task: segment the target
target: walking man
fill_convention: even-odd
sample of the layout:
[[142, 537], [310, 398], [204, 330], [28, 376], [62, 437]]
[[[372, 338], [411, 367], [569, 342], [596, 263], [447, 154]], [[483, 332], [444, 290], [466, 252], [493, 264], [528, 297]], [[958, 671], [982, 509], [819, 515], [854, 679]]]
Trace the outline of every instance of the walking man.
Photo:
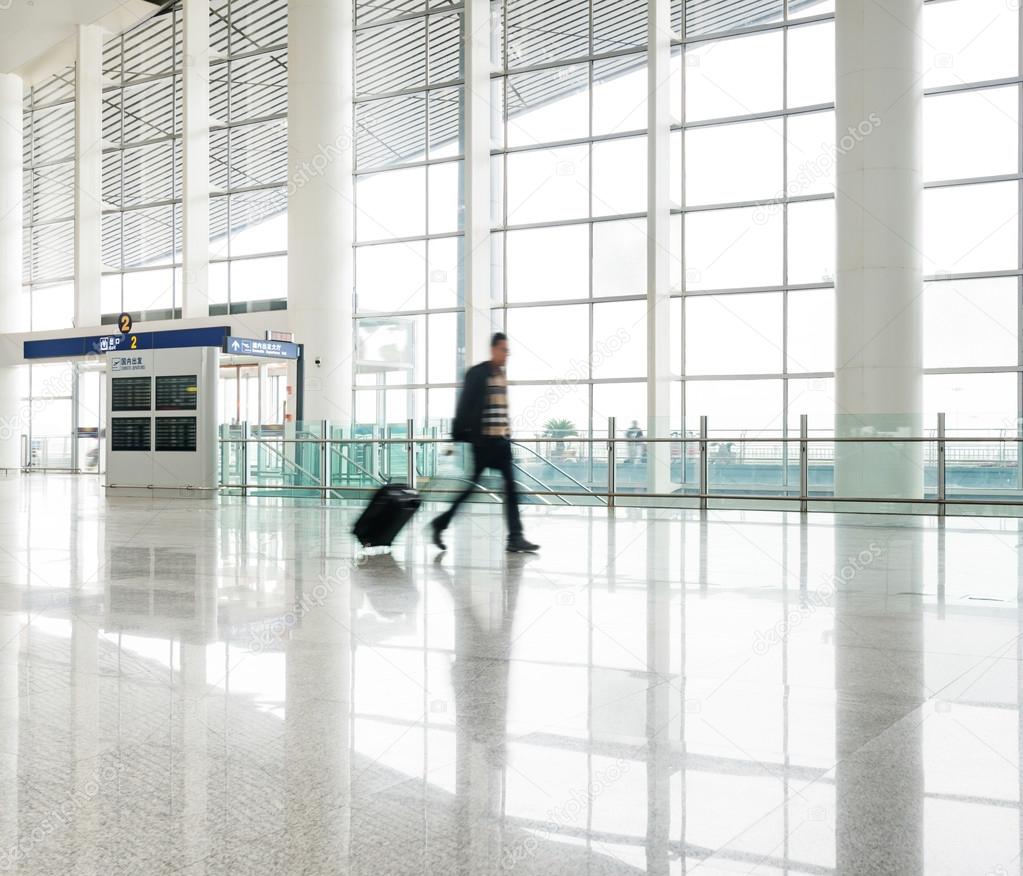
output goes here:
[[454, 440], [473, 443], [474, 468], [470, 485], [456, 498], [449, 509], [431, 522], [433, 542], [441, 551], [446, 549], [442, 536], [461, 503], [471, 495], [484, 469], [491, 468], [499, 471], [503, 477], [505, 490], [505, 512], [508, 530], [507, 551], [512, 552], [529, 552], [538, 550], [538, 546], [525, 539], [519, 514], [517, 490], [513, 475], [505, 366], [509, 354], [507, 336], [500, 332], [493, 335], [491, 342], [491, 358], [469, 369], [458, 402], [452, 431]]

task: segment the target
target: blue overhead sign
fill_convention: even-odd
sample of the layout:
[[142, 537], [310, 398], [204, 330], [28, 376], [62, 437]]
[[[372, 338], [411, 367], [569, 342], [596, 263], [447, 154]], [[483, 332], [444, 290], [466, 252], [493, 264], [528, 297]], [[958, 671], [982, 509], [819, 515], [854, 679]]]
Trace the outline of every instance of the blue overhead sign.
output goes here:
[[223, 347], [230, 334], [230, 327], [213, 327], [79, 337], [28, 341], [24, 342], [23, 354], [25, 359], [64, 359], [106, 354], [110, 352], [125, 352], [139, 350], [175, 349], [195, 347]]
[[225, 340], [224, 352], [234, 355], [297, 360], [300, 356], [300, 348], [298, 344], [282, 341], [231, 337]]

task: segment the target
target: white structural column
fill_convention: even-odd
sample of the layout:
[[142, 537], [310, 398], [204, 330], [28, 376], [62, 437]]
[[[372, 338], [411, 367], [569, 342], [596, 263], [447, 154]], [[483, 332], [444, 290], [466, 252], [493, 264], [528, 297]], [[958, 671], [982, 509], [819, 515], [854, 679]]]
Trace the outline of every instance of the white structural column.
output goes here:
[[[0, 711], [0, 750], [4, 755], [0, 760], [0, 847], [6, 850], [19, 838], [19, 787], [18, 774], [20, 730], [20, 659], [6, 659], [0, 662], [0, 701], [5, 705]], [[0, 620], [0, 642], [5, 643], [5, 650], [17, 658], [21, 648], [20, 638], [22, 623], [20, 616], [11, 610], [12, 606], [8, 603]]]
[[77, 31], [75, 127], [76, 131], [75, 164], [75, 326], [79, 328], [99, 326], [101, 318], [102, 253], [102, 61], [104, 30], [95, 25], [80, 25]]
[[490, 0], [465, 0], [464, 56], [465, 60], [465, 158], [464, 177], [465, 205], [464, 272], [465, 354], [467, 367], [489, 357], [489, 340], [492, 332], [491, 301], [491, 121], [494, 105], [491, 89], [492, 55], [492, 30]]
[[304, 420], [347, 423], [351, 417], [354, 359], [352, 309], [354, 281], [353, 80], [353, 12], [351, 0], [289, 0], [289, 42], [303, 49], [289, 53], [289, 114], [288, 308], [296, 341], [305, 346]]
[[[0, 75], [0, 324], [5, 332], [28, 330], [27, 298], [22, 289], [22, 192], [23, 80], [16, 75]], [[14, 467], [18, 465], [20, 453], [20, 434], [28, 427], [20, 413], [17, 375], [14, 367], [0, 368], [0, 468]]]
[[180, 306], [183, 318], [206, 318], [209, 314], [210, 175], [209, 167], [210, 141], [210, 76], [209, 3], [205, 0], [183, 0], [183, 59], [182, 162], [183, 173], [182, 182], [182, 285]]
[[[845, 0], [836, 7], [837, 134], [836, 436], [921, 436], [922, 421], [922, 51], [922, 0]], [[912, 498], [923, 496], [922, 445], [877, 443], [836, 445], [836, 495]]]
[[[669, 201], [670, 143], [671, 9], [669, 0], [648, 0], [648, 80], [649, 84], [648, 119], [647, 317], [646, 323], [647, 365], [647, 437], [666, 438], [670, 432], [670, 390], [671, 386], [670, 359], [670, 205]], [[670, 445], [650, 443], [647, 449], [647, 488], [650, 492], [665, 493], [671, 490]]]

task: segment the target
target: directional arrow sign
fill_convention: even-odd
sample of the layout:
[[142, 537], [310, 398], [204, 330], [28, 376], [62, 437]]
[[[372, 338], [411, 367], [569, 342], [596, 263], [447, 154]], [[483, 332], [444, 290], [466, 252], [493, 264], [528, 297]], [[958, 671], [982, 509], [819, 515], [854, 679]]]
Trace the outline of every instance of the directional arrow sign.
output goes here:
[[300, 356], [300, 348], [298, 344], [281, 341], [231, 337], [225, 343], [224, 351], [231, 354], [256, 357], [289, 360], [297, 360]]

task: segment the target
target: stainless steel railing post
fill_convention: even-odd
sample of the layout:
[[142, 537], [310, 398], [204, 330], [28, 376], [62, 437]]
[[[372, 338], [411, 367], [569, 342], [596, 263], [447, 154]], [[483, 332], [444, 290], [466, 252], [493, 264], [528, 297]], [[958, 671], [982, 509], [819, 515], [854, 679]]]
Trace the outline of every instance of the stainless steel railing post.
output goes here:
[[321, 504], [326, 504], [328, 496], [328, 492], [327, 488], [330, 480], [329, 473], [329, 467], [330, 461], [327, 436], [329, 427], [328, 420], [321, 420], [321, 427], [320, 454], [320, 484]]
[[607, 441], [608, 458], [607, 491], [608, 489], [607, 504], [609, 509], [613, 509], [615, 505], [616, 481], [616, 418], [612, 416], [608, 418], [608, 443]]
[[709, 491], [708, 462], [708, 423], [706, 415], [700, 415], [699, 454], [699, 478], [700, 510], [704, 511], [708, 509], [707, 495]]
[[946, 476], [945, 455], [946, 451], [945, 432], [946, 428], [945, 421], [945, 413], [938, 413], [937, 418], [937, 487], [938, 517], [944, 517], [946, 513]]
[[242, 494], [243, 498], [247, 498], [249, 490], [249, 475], [248, 452], [247, 429], [243, 426], [242, 438], [240, 450], [240, 462], [241, 470]]
[[808, 510], [808, 417], [805, 413], [800, 418], [800, 452], [799, 456], [800, 474], [800, 511], [805, 514]]
[[410, 417], [407, 421], [407, 484], [410, 489], [416, 489], [417, 483], [417, 478], [414, 433], [414, 420]]

